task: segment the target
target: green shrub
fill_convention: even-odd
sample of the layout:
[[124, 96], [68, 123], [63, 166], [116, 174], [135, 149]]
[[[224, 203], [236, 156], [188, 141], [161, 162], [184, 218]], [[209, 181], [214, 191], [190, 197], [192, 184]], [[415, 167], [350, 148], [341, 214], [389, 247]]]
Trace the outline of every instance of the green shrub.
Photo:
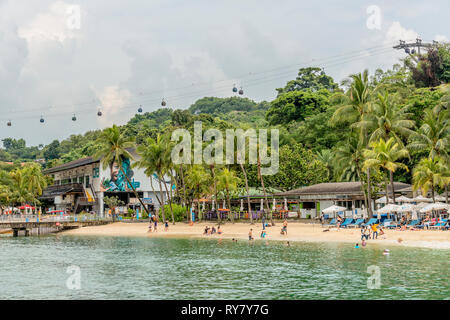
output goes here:
[[[172, 204], [172, 206], [174, 217], [175, 222], [180, 222], [185, 220], [186, 218], [186, 207], [176, 204]], [[165, 205], [164, 207], [165, 211], [165, 216], [168, 221], [171, 221], [172, 219], [169, 205]], [[159, 209], [159, 216], [161, 222], [162, 220], [162, 211], [163, 210]]]

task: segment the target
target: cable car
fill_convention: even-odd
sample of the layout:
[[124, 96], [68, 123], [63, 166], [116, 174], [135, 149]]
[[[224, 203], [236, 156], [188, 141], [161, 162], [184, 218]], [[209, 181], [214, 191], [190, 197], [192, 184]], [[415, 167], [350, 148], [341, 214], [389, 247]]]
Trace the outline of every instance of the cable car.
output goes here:
[[138, 109], [138, 112], [141, 113], [143, 112], [142, 106], [141, 105]]
[[97, 114], [99, 117], [103, 115], [102, 114], [101, 110], [98, 110]]
[[44, 123], [44, 119], [41, 115], [40, 122], [40, 123]]
[[237, 88], [236, 85], [233, 85], [233, 88], [232, 90], [235, 94], [238, 90]]
[[241, 87], [238, 93], [240, 94], [238, 95], [243, 95], [244, 93], [243, 89], [241, 88], [243, 87]]
[[77, 119], [75, 115], [76, 114], [73, 114], [72, 121], [76, 121]]
[[411, 52], [413, 54], [415, 54], [415, 49], [412, 49]]
[[7, 122], [7, 126], [9, 126], [9, 128], [12, 124], [10, 120]]
[[162, 106], [166, 106], [166, 101], [163, 99], [161, 103]]
[[410, 53], [410, 49], [409, 48], [405, 48], [405, 53], [409, 53], [408, 54]]

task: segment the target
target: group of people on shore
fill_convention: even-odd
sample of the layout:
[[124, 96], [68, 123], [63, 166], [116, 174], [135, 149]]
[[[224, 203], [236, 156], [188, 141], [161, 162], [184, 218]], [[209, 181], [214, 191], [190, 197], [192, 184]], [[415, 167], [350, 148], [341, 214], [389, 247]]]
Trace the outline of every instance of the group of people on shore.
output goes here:
[[[150, 218], [148, 230], [148, 232], [157, 232], [158, 219], [157, 218], [155, 215], [152, 215]], [[169, 225], [167, 219], [164, 223], [164, 231], [168, 231]], [[152, 229], [153, 226], [153, 231]]]
[[216, 234], [221, 235], [223, 232], [220, 225], [218, 225], [217, 230], [213, 225], [211, 228], [207, 226], [206, 225], [203, 234], [204, 235], [212, 235], [218, 233]]
[[[367, 243], [366, 241], [370, 239], [372, 236], [372, 240], [378, 239], [378, 235], [384, 239], [386, 238], [385, 233], [383, 229], [380, 225], [376, 223], [369, 226], [362, 226], [360, 230], [361, 232], [361, 247], [365, 247]], [[359, 248], [359, 243], [356, 243], [355, 248]]]

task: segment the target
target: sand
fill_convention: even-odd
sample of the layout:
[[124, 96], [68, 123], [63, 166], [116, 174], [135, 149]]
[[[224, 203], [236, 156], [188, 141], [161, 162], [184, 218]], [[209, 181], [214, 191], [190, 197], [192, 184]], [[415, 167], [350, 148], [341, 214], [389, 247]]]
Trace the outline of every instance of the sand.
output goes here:
[[[222, 235], [202, 235], [205, 227], [214, 225], [210, 223], [196, 223], [192, 226], [182, 222], [173, 225], [169, 223], [169, 230], [164, 232], [164, 226], [159, 222], [157, 232], [148, 233], [148, 223], [131, 223], [118, 222], [105, 225], [79, 228], [62, 232], [63, 235], [84, 236], [110, 236], [133, 237], [152, 237], [167, 238], [171, 237], [184, 238], [225, 239], [230, 239], [234, 238], [248, 241], [248, 234], [251, 227], [255, 241], [261, 241], [260, 235], [262, 228], [262, 223], [257, 223], [251, 225], [248, 223], [226, 223], [221, 226], [223, 233]], [[319, 224], [315, 224], [295, 222], [289, 222], [287, 235], [279, 234], [283, 223], [279, 222], [274, 226], [266, 228], [267, 233], [266, 240], [285, 241], [291, 241], [348, 243], [353, 245], [357, 243], [361, 244], [361, 234], [359, 228], [340, 229], [332, 228], [325, 232], [323, 227]], [[368, 245], [399, 246], [444, 249], [450, 249], [450, 231], [432, 230], [409, 230], [405, 231], [385, 230], [385, 236], [380, 236], [374, 240], [371, 239], [367, 241]], [[217, 230], [217, 224], [215, 226]]]

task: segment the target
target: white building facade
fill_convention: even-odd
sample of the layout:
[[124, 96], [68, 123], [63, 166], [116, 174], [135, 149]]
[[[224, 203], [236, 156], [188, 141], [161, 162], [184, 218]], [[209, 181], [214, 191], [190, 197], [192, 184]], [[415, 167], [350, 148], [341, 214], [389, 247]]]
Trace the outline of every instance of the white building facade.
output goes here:
[[123, 159], [121, 168], [116, 163], [103, 167], [100, 160], [91, 157], [80, 159], [45, 170], [45, 174], [52, 176], [54, 183], [45, 189], [41, 198], [49, 209], [58, 210], [63, 210], [74, 213], [82, 211], [93, 211], [101, 215], [105, 215], [107, 211], [105, 207], [104, 197], [117, 197], [124, 202], [123, 206], [119, 207], [119, 211], [124, 212], [129, 208], [136, 209], [142, 212], [142, 205], [135, 195], [130, 184], [131, 183], [137, 192], [139, 197], [149, 211], [156, 211], [161, 207], [157, 198], [161, 199], [160, 184], [162, 189], [163, 201], [167, 203], [168, 196], [166, 190], [173, 195], [175, 187], [167, 177], [160, 182], [157, 176], [147, 177], [143, 169], [132, 168], [133, 163], [140, 158], [133, 151], [132, 154], [135, 160]]

